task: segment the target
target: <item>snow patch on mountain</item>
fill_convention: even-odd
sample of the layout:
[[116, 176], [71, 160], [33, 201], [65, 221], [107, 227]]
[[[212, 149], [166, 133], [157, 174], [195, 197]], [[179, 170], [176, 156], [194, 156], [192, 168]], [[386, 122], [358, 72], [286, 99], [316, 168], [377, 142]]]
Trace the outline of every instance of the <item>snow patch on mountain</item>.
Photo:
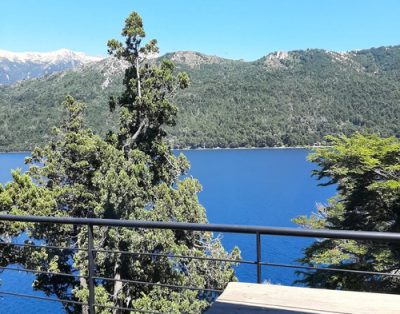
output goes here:
[[8, 85], [20, 81], [40, 77], [65, 70], [74, 69], [100, 61], [104, 59], [103, 57], [95, 57], [86, 55], [85, 53], [72, 51], [67, 49], [62, 49], [52, 52], [12, 52], [4, 50], [0, 50], [0, 85]]
[[89, 56], [82, 52], [77, 52], [66, 49], [62, 49], [51, 52], [13, 52], [0, 49], [0, 59], [6, 59], [11, 62], [26, 63], [26, 62], [37, 63], [45, 63], [49, 64], [63, 62], [69, 62], [73, 60], [83, 64], [90, 62], [94, 62], [99, 61], [103, 59], [103, 57]]

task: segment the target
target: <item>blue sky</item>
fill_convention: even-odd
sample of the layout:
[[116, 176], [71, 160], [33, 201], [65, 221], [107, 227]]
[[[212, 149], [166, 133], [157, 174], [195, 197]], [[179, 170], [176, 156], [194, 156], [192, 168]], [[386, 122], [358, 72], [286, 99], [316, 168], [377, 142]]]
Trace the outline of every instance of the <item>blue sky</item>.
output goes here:
[[85, 52], [91, 55], [106, 55], [106, 40], [119, 36], [125, 18], [133, 9], [142, 15], [148, 36], [159, 40], [161, 53], [179, 50], [193, 50], [235, 59], [254, 60], [272, 51], [317, 48], [341, 51], [400, 44], [400, 0], [394, 0], [201, 0], [4, 0], [0, 0], [0, 49], [15, 51], [48, 51], [64, 48]]

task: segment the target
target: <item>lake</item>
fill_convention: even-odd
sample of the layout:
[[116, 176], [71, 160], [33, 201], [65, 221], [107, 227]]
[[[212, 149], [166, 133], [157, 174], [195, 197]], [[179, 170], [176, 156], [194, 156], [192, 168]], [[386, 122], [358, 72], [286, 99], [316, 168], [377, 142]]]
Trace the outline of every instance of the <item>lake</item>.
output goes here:
[[[305, 160], [310, 151], [303, 149], [245, 149], [241, 150], [203, 150], [183, 151], [192, 165], [190, 174], [201, 182], [203, 190], [199, 195], [200, 201], [206, 209], [209, 222], [214, 223], [292, 227], [296, 226], [290, 221], [294, 217], [315, 211], [317, 203], [326, 203], [328, 198], [335, 194], [335, 187], [319, 187], [316, 179], [311, 176], [311, 172], [316, 166]], [[302, 249], [311, 243], [312, 239], [274, 236], [264, 236], [262, 240], [262, 255], [263, 261], [279, 263], [295, 263], [302, 255]], [[62, 313], [62, 308], [58, 302], [48, 302], [4, 296], [0, 298], [0, 312], [9, 314], [26, 313]], [[45, 296], [40, 292], [32, 290], [31, 285], [34, 275], [21, 272], [5, 271], [1, 276], [0, 290]], [[222, 234], [223, 245], [229, 250], [236, 245], [240, 247], [243, 259], [255, 259], [255, 235], [242, 235]], [[20, 153], [0, 154], [0, 182], [5, 183], [11, 179], [10, 169], [20, 168], [25, 169], [23, 161], [26, 154]], [[269, 282], [290, 285], [298, 278], [292, 269], [270, 267], [263, 267], [263, 280]], [[252, 265], [244, 265], [237, 268], [237, 275], [241, 281], [256, 281], [256, 268]]]

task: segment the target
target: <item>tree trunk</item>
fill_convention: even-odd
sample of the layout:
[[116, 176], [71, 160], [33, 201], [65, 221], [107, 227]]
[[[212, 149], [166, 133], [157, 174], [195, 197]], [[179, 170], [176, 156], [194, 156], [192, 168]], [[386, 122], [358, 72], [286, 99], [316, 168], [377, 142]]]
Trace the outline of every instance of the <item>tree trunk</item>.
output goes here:
[[[120, 306], [118, 305], [122, 304], [118, 299], [118, 295], [122, 288], [123, 284], [119, 279], [121, 279], [121, 275], [119, 270], [120, 264], [120, 263], [121, 262], [117, 261], [114, 267], [114, 279], [117, 281], [114, 281], [113, 297], [113, 301], [115, 305], [116, 306]], [[117, 314], [119, 310], [115, 309], [113, 310], [113, 314]]]
[[139, 58], [137, 55], [136, 62], [136, 70], [137, 82], [138, 98], [140, 99], [142, 97], [141, 92], [141, 88], [140, 75], [139, 62]]
[[[88, 289], [88, 285], [86, 279], [84, 278], [80, 278], [80, 285], [82, 289]], [[89, 312], [89, 307], [87, 306], [82, 306], [82, 314], [88, 314]]]

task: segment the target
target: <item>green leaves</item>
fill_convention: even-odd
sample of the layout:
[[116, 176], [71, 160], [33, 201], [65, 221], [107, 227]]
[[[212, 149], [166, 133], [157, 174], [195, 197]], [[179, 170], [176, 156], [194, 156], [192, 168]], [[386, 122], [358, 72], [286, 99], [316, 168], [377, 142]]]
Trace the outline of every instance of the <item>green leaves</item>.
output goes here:
[[[129, 62], [130, 66], [125, 73], [124, 90], [121, 95], [112, 97], [110, 101], [110, 109], [118, 109], [120, 115], [119, 132], [110, 132], [105, 140], [86, 127], [84, 117], [86, 106], [68, 95], [63, 102], [65, 120], [55, 129], [54, 136], [45, 147], [35, 149], [26, 161], [31, 165], [27, 173], [14, 172], [13, 181], [0, 190], [0, 209], [8, 213], [54, 216], [88, 217], [158, 221], [207, 222], [205, 209], [199, 204], [197, 194], [201, 189], [199, 182], [192, 178], [182, 178], [190, 166], [184, 155], [175, 156], [166, 138], [165, 126], [174, 126], [178, 108], [171, 101], [177, 89], [188, 87], [189, 79], [185, 73], [175, 75], [173, 62], [166, 61], [159, 65], [143, 63], [145, 54], [157, 52], [156, 41], [152, 40], [142, 47], [141, 42], [145, 35], [142, 20], [136, 13], [131, 13], [122, 32], [126, 39], [125, 45], [113, 39], [108, 44], [110, 53]], [[144, 282], [223, 289], [229, 281], [235, 280], [233, 267], [234, 263], [173, 257], [177, 255], [204, 257], [214, 257], [222, 259], [241, 258], [238, 248], [229, 253], [225, 251], [219, 238], [205, 232], [94, 227], [94, 246], [100, 249], [142, 253], [134, 255], [120, 253], [106, 254], [102, 252], [96, 252], [96, 275], [114, 279], [127, 279]], [[5, 241], [24, 232], [44, 244], [66, 247], [66, 250], [11, 250], [2, 256], [1, 264], [18, 263], [36, 269], [47, 270], [57, 273], [61, 272], [87, 274], [87, 228], [83, 226], [19, 224], [12, 224], [0, 229]], [[139, 284], [121, 284], [117, 281], [96, 280], [96, 303], [111, 306], [136, 307], [141, 310], [149, 309], [172, 313], [199, 313], [206, 308], [215, 296], [209, 293]], [[35, 280], [34, 287], [61, 298], [86, 302], [88, 295], [86, 278], [75, 279], [68, 277], [64, 279], [56, 274], [40, 274]], [[70, 306], [70, 312], [79, 312], [79, 308]], [[109, 309], [103, 308], [102, 313], [110, 313]]]
[[[315, 229], [333, 229], [400, 232], [400, 140], [394, 137], [382, 138], [376, 135], [362, 135], [357, 133], [350, 137], [327, 137], [331, 147], [318, 149], [309, 156], [310, 160], [318, 164], [320, 168], [314, 173], [321, 179], [328, 179], [328, 184], [337, 184], [338, 195], [329, 201], [328, 206], [318, 208], [318, 213], [308, 217], [302, 216], [297, 218], [293, 221], [304, 227]], [[399, 257], [400, 253], [399, 247], [393, 244], [340, 240], [325, 240], [313, 244], [305, 250], [305, 257], [300, 260], [310, 265], [325, 264], [335, 268], [366, 270], [391, 273], [400, 269]], [[303, 282], [324, 287], [393, 292], [400, 291], [400, 287], [396, 280], [385, 277], [371, 277], [361, 278], [353, 274], [340, 274], [330, 275], [317, 273], [306, 273]]]
[[122, 43], [114, 39], [112, 39], [107, 42], [108, 49], [108, 53], [111, 55], [115, 54], [114, 53], [118, 54], [118, 53], [122, 47]]
[[179, 87], [182, 89], [188, 88], [190, 84], [190, 79], [187, 73], [184, 72], [180, 72], [178, 75]]
[[134, 37], [134, 38], [138, 37], [142, 37], [142, 38], [146, 36], [144, 31], [142, 19], [138, 14], [137, 12], [133, 12], [126, 18], [125, 23], [125, 25], [122, 31], [122, 35], [129, 38], [130, 37]]

